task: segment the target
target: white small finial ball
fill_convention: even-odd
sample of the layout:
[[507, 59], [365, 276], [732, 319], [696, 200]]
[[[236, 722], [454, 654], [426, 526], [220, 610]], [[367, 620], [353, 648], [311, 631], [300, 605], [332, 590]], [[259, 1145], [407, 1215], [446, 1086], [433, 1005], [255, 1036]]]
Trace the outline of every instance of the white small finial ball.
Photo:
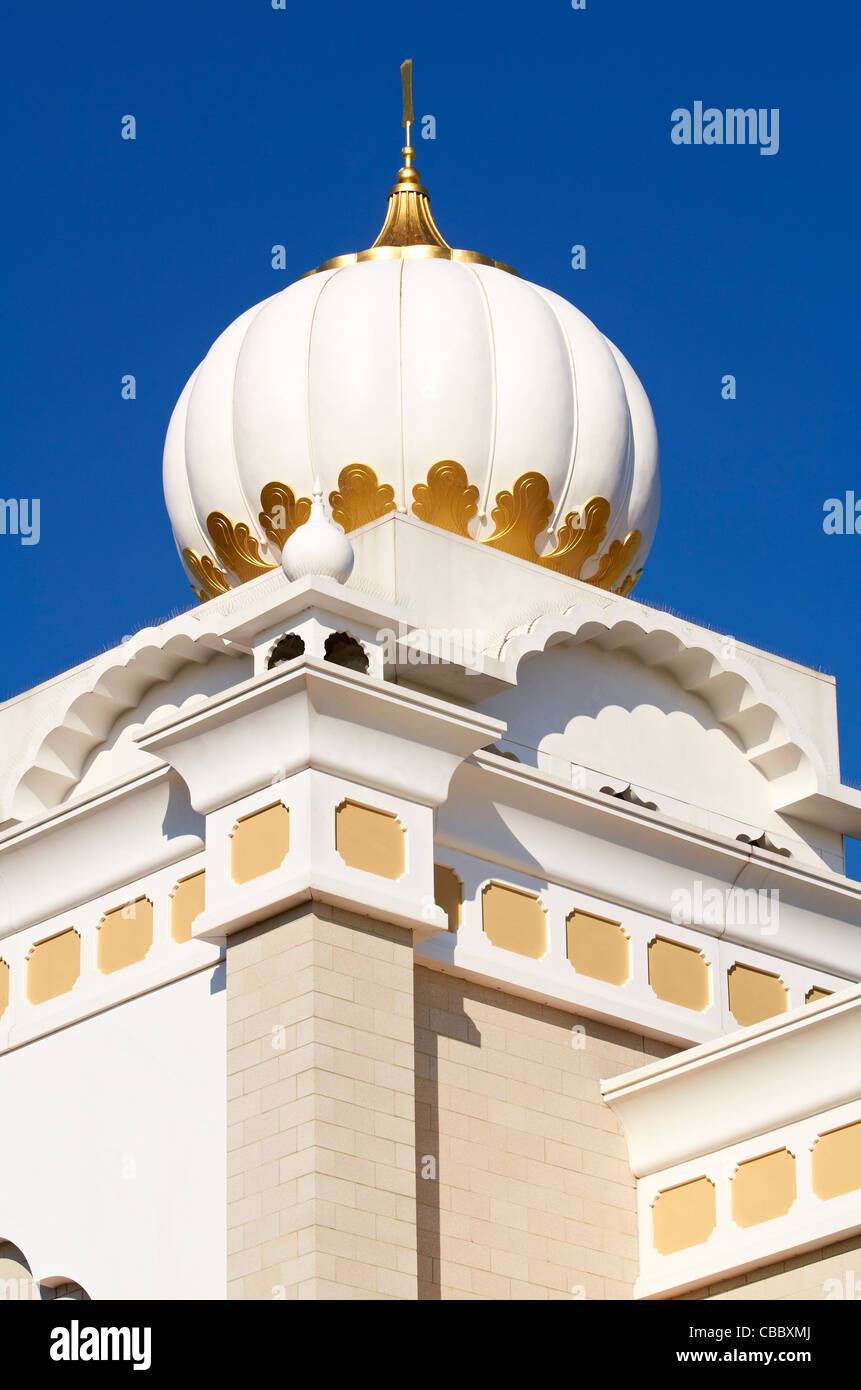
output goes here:
[[291, 581], [310, 575], [332, 578], [343, 584], [351, 573], [354, 563], [353, 547], [342, 529], [327, 517], [323, 500], [322, 483], [315, 477], [310, 515], [307, 521], [293, 532], [283, 547], [281, 564], [286, 577]]

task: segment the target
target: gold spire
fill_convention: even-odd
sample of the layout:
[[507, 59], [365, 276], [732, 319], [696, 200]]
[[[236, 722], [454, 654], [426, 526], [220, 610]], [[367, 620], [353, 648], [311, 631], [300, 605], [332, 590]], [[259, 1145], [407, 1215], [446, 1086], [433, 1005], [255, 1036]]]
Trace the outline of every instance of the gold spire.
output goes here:
[[412, 59], [407, 59], [401, 65], [402, 90], [403, 94], [403, 114], [402, 125], [406, 132], [406, 144], [409, 145], [410, 139], [410, 126], [413, 122], [414, 118], [412, 98]]
[[403, 104], [402, 125], [405, 131], [405, 144], [401, 152], [404, 162], [390, 191], [384, 223], [372, 246], [365, 251], [350, 253], [330, 259], [305, 274], [309, 275], [363, 261], [381, 259], [412, 259], [433, 258], [488, 265], [518, 276], [514, 268], [479, 253], [452, 248], [439, 231], [432, 215], [427, 189], [423, 186], [413, 162], [416, 152], [410, 142], [410, 128], [414, 121], [412, 93], [412, 59], [407, 59], [401, 65]]
[[450, 253], [452, 249], [440, 234], [432, 216], [427, 191], [421, 183], [418, 173], [413, 164], [415, 150], [410, 143], [410, 127], [414, 119], [412, 97], [412, 60], [408, 59], [401, 66], [403, 93], [403, 124], [406, 134], [406, 142], [401, 152], [405, 163], [397, 174], [397, 181], [390, 191], [386, 217], [381, 230], [372, 247], [387, 247], [436, 246]]

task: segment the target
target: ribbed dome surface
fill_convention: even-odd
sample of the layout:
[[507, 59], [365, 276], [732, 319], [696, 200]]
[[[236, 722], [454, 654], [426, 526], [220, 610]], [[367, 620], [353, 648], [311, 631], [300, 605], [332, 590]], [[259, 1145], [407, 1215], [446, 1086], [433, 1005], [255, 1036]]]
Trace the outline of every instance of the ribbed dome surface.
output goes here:
[[[305, 277], [242, 315], [218, 338], [184, 389], [169, 424], [164, 457], [164, 491], [179, 551], [209, 558], [229, 587], [250, 574], [232, 566], [212, 514], [229, 518], [244, 548], [269, 565], [279, 562], [278, 536], [261, 521], [261, 494], [273, 481], [286, 485], [298, 499], [310, 497], [314, 478], [321, 477], [326, 496], [342, 491], [342, 470], [359, 463], [376, 475], [382, 511], [393, 505], [531, 559], [559, 549], [559, 529], [570, 512], [578, 526], [589, 498], [604, 498], [610, 509], [603, 536], [578, 570], [552, 565], [589, 580], [609, 546], [639, 531], [641, 538], [603, 587], [621, 587], [642, 565], [654, 535], [659, 505], [658, 447], [652, 412], [639, 380], [623, 356], [583, 314], [558, 295], [491, 266], [439, 259], [401, 258], [353, 263]], [[464, 470], [469, 499], [453, 507], [460, 525], [449, 525], [438, 505], [415, 505], [431, 467], [450, 460]], [[334, 513], [348, 528], [368, 518], [368, 512], [339, 506], [333, 497]], [[512, 495], [502, 526], [497, 500], [500, 493]], [[536, 473], [547, 483], [546, 503], [534, 481]], [[526, 474], [534, 477], [528, 489], [514, 487]], [[445, 475], [457, 494], [460, 473]]]

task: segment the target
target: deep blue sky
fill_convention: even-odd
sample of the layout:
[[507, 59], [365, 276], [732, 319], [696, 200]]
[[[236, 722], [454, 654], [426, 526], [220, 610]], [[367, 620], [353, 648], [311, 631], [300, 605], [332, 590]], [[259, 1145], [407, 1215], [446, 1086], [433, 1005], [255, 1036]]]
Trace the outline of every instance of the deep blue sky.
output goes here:
[[[437, 141], [420, 141], [417, 161], [443, 234], [454, 244], [483, 250], [573, 300], [622, 348], [647, 386], [662, 445], [663, 512], [655, 545], [637, 596], [837, 675], [844, 777], [861, 781], [861, 683], [856, 592], [861, 565], [861, 535], [824, 536], [822, 502], [861, 486], [858, 446], [858, 11], [845, 0], [729, 0], [708, 7], [688, 0], [602, 0], [480, 4], [298, 4], [274, 12], [269, 0], [154, 0], [127, 6], [46, 0], [8, 10], [0, 113], [5, 141], [1, 496], [41, 498], [41, 544], [27, 547], [0, 535], [4, 636], [0, 696], [36, 683], [189, 603], [190, 594], [173, 545], [160, 487], [163, 436], [176, 395], [216, 335], [242, 311], [330, 255], [368, 245], [378, 230], [401, 147], [398, 62], [413, 56], [417, 113], [436, 115]], [[755, 148], [677, 147], [670, 142], [670, 111], [700, 99], [711, 105], [780, 108], [780, 153], [765, 158]], [[287, 273], [270, 268], [270, 246], [281, 241], [288, 249]], [[586, 244], [588, 269], [570, 269], [571, 244]], [[137, 141], [120, 140], [121, 116], [137, 117]], [[721, 400], [722, 374], [737, 376], [738, 399]], [[138, 399], [122, 401], [119, 379], [132, 371]]]

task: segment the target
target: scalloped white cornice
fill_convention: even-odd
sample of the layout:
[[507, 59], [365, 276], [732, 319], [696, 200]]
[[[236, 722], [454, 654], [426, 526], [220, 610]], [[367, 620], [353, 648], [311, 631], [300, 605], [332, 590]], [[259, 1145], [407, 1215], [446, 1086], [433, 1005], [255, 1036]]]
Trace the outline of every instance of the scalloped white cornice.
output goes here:
[[128, 642], [110, 651], [90, 665], [83, 690], [79, 687], [46, 734], [41, 730], [23, 758], [24, 770], [19, 774], [11, 800], [11, 817], [22, 822], [60, 804], [78, 783], [91, 753], [103, 743], [119, 717], [137, 706], [149, 688], [172, 679], [185, 664], [205, 665], [218, 650], [231, 650], [211, 627], [198, 634], [177, 631], [173, 622], [161, 628], [144, 629]]
[[625, 599], [604, 595], [596, 602], [588, 595], [564, 613], [539, 616], [524, 630], [508, 635], [498, 655], [508, 678], [515, 684], [521, 661], [565, 639], [574, 644], [591, 643], [603, 649], [624, 652], [647, 666], [671, 674], [681, 689], [697, 694], [712, 711], [719, 723], [741, 744], [748, 759], [769, 782], [791, 781], [794, 796], [812, 793], [827, 777], [824, 760], [810, 738], [801, 731], [798, 717], [783, 697], [769, 688], [751, 664], [741, 656], [729, 657], [721, 651], [724, 637]]

